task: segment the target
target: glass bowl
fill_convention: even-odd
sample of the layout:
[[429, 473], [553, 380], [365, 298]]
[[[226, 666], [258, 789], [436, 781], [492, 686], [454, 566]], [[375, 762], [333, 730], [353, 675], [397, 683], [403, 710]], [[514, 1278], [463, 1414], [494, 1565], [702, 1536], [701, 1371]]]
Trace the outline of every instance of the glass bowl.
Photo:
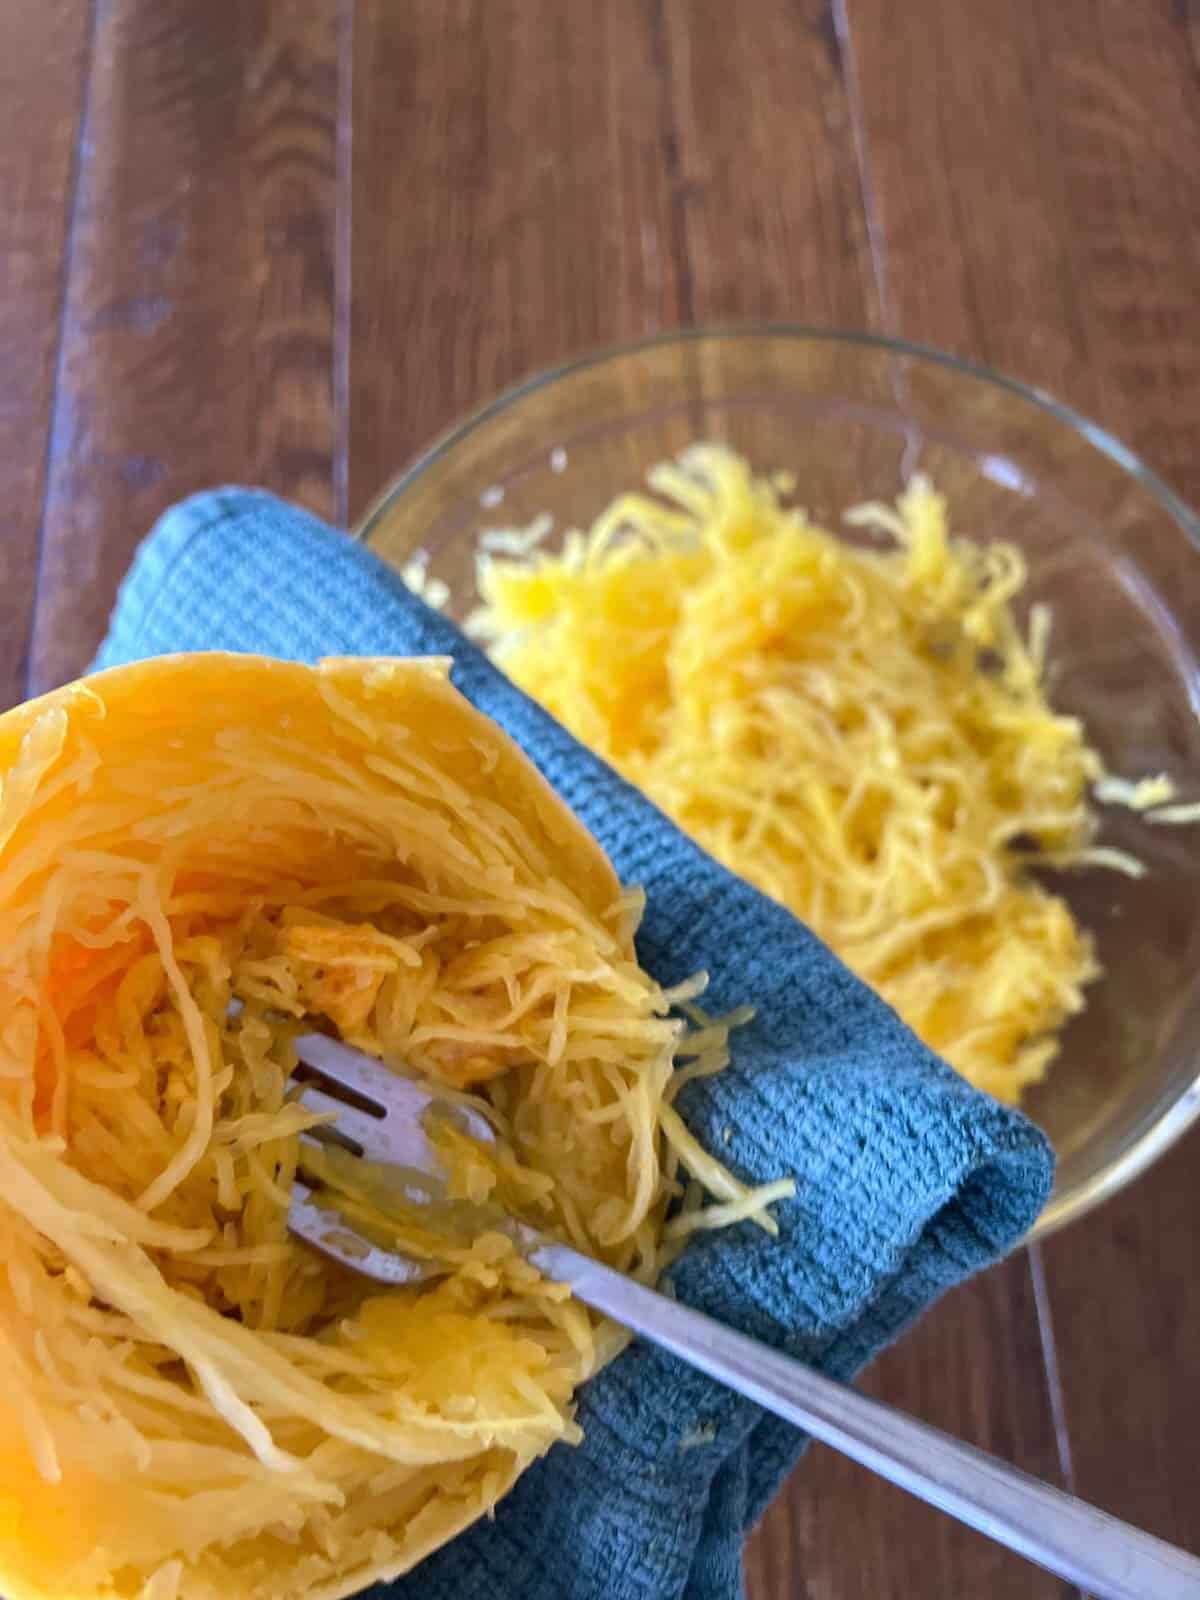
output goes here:
[[[928, 349], [868, 336], [771, 327], [676, 334], [584, 358], [512, 389], [437, 442], [376, 502], [357, 532], [397, 568], [424, 550], [430, 574], [450, 586], [449, 611], [460, 619], [475, 603], [474, 563], [478, 536], [490, 526], [523, 526], [543, 512], [554, 517], [554, 539], [572, 526], [587, 525], [620, 489], [641, 485], [647, 468], [696, 440], [728, 443], [761, 471], [786, 467], [798, 476], [797, 497], [817, 520], [836, 528], [842, 510], [866, 498], [891, 499], [912, 471], [925, 471], [948, 497], [953, 527], [977, 538], [1001, 537], [1022, 546], [1031, 569], [1027, 600], [1052, 604], [1053, 702], [1081, 717], [1113, 772], [1129, 778], [1169, 771], [1189, 799], [1200, 793], [1200, 522], [1149, 470], [1109, 435], [1046, 396]], [[1153, 827], [1133, 814], [1107, 812], [1104, 840], [1137, 855], [1149, 870], [1139, 881], [1098, 869], [1061, 875], [1055, 882], [1095, 937], [1105, 973], [1065, 1035], [1063, 1053], [1023, 1107], [1047, 1130], [1060, 1155], [1057, 1188], [1034, 1233], [1040, 1236], [1087, 1211], [1134, 1177], [1200, 1114], [1200, 827]]]

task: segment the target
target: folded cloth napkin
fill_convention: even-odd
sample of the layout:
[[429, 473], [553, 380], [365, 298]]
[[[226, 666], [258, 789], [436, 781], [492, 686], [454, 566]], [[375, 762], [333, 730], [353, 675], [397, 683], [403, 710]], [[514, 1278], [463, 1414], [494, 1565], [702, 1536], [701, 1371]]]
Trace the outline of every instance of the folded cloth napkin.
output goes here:
[[[777, 1206], [778, 1240], [749, 1224], [696, 1239], [670, 1272], [677, 1298], [846, 1380], [945, 1290], [1013, 1247], [1038, 1214], [1051, 1186], [1053, 1159], [1044, 1137], [1022, 1118], [974, 1091], [910, 1035], [893, 1013], [789, 913], [717, 864], [515, 687], [446, 619], [422, 603], [364, 547], [268, 494], [232, 489], [202, 494], [167, 512], [143, 546], [125, 583], [97, 667], [167, 652], [221, 648], [305, 660], [344, 653], [453, 656], [453, 677], [464, 694], [511, 733], [609, 852], [624, 883], [643, 885], [648, 899], [637, 946], [644, 966], [665, 985], [704, 969], [712, 976], [705, 1003], [714, 1012], [751, 1002], [756, 1019], [735, 1034], [732, 1067], [685, 1090], [680, 1107], [693, 1131], [748, 1183], [795, 1175], [796, 1197]], [[741, 1592], [741, 1543], [804, 1445], [804, 1436], [650, 1346], [636, 1342], [580, 1395], [581, 1447], [557, 1446], [524, 1476], [496, 1513], [393, 1585], [370, 1594], [404, 1600], [734, 1600]]]

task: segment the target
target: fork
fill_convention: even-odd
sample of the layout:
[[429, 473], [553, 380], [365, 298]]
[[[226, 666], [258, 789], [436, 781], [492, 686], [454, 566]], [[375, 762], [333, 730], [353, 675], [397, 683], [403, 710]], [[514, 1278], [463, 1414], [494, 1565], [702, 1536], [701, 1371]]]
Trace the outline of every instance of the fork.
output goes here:
[[[568, 1285], [579, 1300], [926, 1501], [1103, 1600], [1200, 1600], [1200, 1559], [1135, 1528], [973, 1447], [814, 1371], [801, 1363], [657, 1292], [512, 1218], [507, 1227], [524, 1256], [548, 1278]], [[481, 1112], [440, 1100], [430, 1088], [337, 1040], [316, 1034], [297, 1038], [303, 1107], [335, 1118], [302, 1136], [302, 1143], [335, 1144], [355, 1156], [436, 1177], [442, 1169], [425, 1133], [425, 1114], [440, 1109], [457, 1118], [462, 1131], [483, 1142], [494, 1143], [495, 1133]], [[292, 1232], [320, 1252], [385, 1285], [411, 1284], [429, 1276], [429, 1267], [361, 1236], [332, 1206], [320, 1204], [311, 1184], [296, 1178], [288, 1220]], [[428, 1196], [414, 1184], [410, 1195], [417, 1204]]]

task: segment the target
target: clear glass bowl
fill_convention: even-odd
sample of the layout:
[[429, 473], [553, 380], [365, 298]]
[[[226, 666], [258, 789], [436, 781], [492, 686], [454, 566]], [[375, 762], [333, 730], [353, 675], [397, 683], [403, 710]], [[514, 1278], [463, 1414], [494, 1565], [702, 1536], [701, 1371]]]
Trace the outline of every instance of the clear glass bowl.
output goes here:
[[[887, 340], [793, 327], [676, 334], [580, 360], [511, 390], [441, 439], [402, 475], [367, 515], [358, 532], [382, 558], [400, 567], [418, 550], [428, 551], [430, 573], [449, 583], [452, 613], [460, 618], [475, 603], [474, 560], [478, 535], [488, 527], [525, 525], [543, 511], [552, 514], [556, 534], [591, 521], [619, 489], [641, 484], [647, 468], [695, 440], [726, 442], [762, 470], [790, 468], [809, 513], [835, 527], [844, 508], [865, 498], [890, 498], [913, 470], [926, 471], [949, 499], [953, 524], [964, 534], [1011, 539], [1025, 550], [1031, 575], [1028, 598], [1053, 605], [1054, 703], [1081, 716], [1114, 773], [1132, 777], [1169, 771], [1191, 799], [1200, 796], [1200, 521], [1119, 442], [1044, 395], [936, 352]], [[1056, 882], [1096, 938], [1106, 973], [1066, 1035], [1063, 1053], [1025, 1108], [1046, 1128], [1059, 1152], [1059, 1184], [1035, 1232], [1043, 1235], [1094, 1206], [1141, 1171], [1200, 1113], [1200, 827], [1157, 827], [1115, 810], [1106, 817], [1106, 840], [1137, 855], [1149, 869], [1140, 881], [1097, 869], [1063, 876]]]

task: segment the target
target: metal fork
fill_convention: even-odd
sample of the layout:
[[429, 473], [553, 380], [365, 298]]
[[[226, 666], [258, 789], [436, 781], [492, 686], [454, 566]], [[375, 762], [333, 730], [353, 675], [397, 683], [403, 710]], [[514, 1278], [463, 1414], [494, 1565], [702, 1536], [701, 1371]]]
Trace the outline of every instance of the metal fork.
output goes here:
[[[1200, 1559], [1139, 1530], [958, 1440], [819, 1374], [800, 1362], [706, 1317], [513, 1220], [511, 1232], [529, 1261], [549, 1278], [567, 1284], [580, 1300], [928, 1502], [1103, 1600], [1200, 1600]], [[298, 1098], [309, 1110], [335, 1114], [336, 1122], [303, 1138], [337, 1143], [352, 1154], [436, 1177], [440, 1166], [425, 1134], [424, 1118], [431, 1108], [444, 1105], [428, 1087], [329, 1037], [310, 1035], [296, 1040], [305, 1079]], [[401, 1285], [427, 1277], [429, 1268], [359, 1235], [335, 1209], [318, 1204], [308, 1183], [296, 1180], [289, 1217], [291, 1230], [316, 1249], [382, 1284]], [[455, 1106], [450, 1112], [470, 1136], [493, 1143], [493, 1129], [480, 1113]]]

